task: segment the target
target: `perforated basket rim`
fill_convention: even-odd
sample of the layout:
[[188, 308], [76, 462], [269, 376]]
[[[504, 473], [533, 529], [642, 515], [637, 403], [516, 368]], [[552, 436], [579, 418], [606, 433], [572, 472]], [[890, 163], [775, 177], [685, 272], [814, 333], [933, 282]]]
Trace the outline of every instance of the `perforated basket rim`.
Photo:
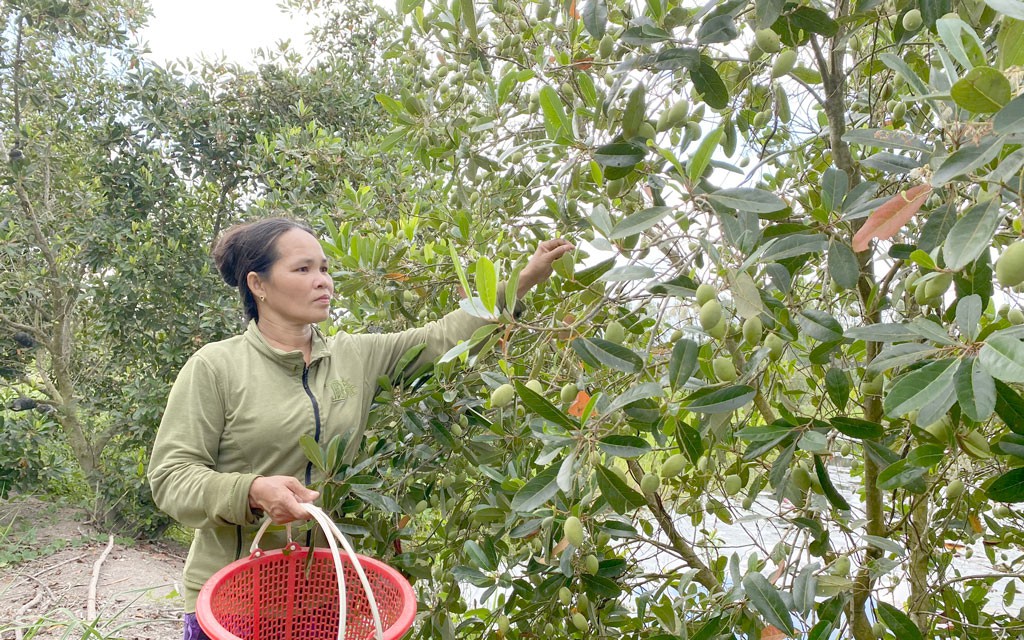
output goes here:
[[[213, 640], [243, 640], [226, 629], [219, 623], [213, 611], [212, 602], [213, 597], [220, 585], [234, 575], [248, 569], [251, 565], [270, 564], [276, 562], [278, 558], [305, 558], [311, 549], [300, 546], [297, 550], [279, 549], [259, 552], [231, 563], [220, 570], [208, 579], [201, 589], [196, 602], [196, 616], [201, 628]], [[406, 578], [393, 567], [377, 559], [358, 554], [357, 558], [364, 568], [372, 568], [382, 574], [401, 591], [402, 608], [394, 623], [383, 631], [383, 640], [399, 640], [413, 624], [417, 608], [414, 591]], [[333, 558], [330, 550], [318, 548], [312, 552], [318, 557]], [[357, 580], [346, 583], [346, 588], [363, 590], [362, 584]], [[343, 562], [350, 562], [348, 553], [340, 551], [339, 555]]]

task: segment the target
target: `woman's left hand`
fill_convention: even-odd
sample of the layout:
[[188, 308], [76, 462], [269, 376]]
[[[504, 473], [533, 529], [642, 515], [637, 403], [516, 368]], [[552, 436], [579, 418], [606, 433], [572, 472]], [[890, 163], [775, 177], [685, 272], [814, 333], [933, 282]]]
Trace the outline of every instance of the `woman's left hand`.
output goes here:
[[556, 238], [541, 242], [519, 275], [517, 295], [521, 298], [532, 288], [548, 280], [552, 273], [554, 261], [576, 248], [573, 244], [562, 238]]

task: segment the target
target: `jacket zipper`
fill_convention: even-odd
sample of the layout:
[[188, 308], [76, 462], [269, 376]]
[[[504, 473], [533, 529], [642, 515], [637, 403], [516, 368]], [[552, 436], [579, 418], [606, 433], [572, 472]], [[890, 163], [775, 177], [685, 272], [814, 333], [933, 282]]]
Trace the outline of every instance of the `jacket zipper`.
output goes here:
[[[317, 443], [320, 443], [321, 431], [321, 423], [319, 407], [314, 395], [309, 387], [308, 380], [309, 367], [305, 366], [303, 372], [302, 381], [304, 390], [311, 402], [314, 414], [315, 429], [314, 438]], [[307, 462], [305, 477], [305, 485], [311, 484], [312, 466], [312, 461]]]

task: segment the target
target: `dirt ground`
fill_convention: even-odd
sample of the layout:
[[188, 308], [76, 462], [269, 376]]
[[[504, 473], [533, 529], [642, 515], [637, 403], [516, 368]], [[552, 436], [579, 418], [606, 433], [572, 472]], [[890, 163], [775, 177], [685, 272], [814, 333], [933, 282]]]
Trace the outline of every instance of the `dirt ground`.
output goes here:
[[45, 503], [33, 498], [12, 498], [0, 503], [0, 640], [78, 638], [140, 640], [176, 640], [182, 637], [180, 577], [187, 549], [171, 543], [146, 543], [118, 538], [99, 566], [95, 590], [95, 633], [89, 631], [88, 609], [90, 588], [96, 564], [108, 546], [109, 534], [87, 524], [88, 514], [80, 510]]

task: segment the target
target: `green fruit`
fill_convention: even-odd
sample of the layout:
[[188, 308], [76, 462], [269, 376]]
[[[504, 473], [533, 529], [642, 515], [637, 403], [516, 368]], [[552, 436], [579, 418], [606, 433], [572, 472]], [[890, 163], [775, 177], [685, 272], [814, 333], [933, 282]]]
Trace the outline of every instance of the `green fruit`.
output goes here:
[[[574, 258], [571, 252], [563, 255], [557, 259], [552, 264], [553, 270], [560, 276], [568, 280], [573, 279], [575, 270]], [[569, 201], [574, 204], [575, 204], [575, 201]], [[571, 210], [569, 214], [573, 214]]]
[[765, 111], [761, 111], [755, 114], [752, 123], [753, 129], [761, 129], [767, 124], [771, 114], [766, 109]]
[[657, 491], [660, 486], [660, 477], [653, 473], [647, 473], [641, 478], [640, 487], [644, 493], [653, 493]]
[[943, 272], [925, 282], [924, 287], [924, 297], [928, 300], [933, 300], [940, 299], [949, 287], [953, 280], [953, 273]]
[[662, 478], [671, 478], [679, 475], [686, 465], [687, 459], [683, 454], [674, 454], [665, 460], [661, 465], [660, 474]]
[[645, 140], [651, 140], [655, 138], [656, 132], [656, 128], [649, 123], [645, 121], [640, 126], [638, 130], [637, 135]]
[[510, 626], [510, 622], [509, 618], [505, 615], [500, 615], [497, 620], [497, 625], [498, 631], [502, 634], [506, 634], [508, 631]]
[[578, 517], [574, 516], [568, 516], [563, 526], [564, 533], [569, 543], [576, 547], [582, 546], [584, 539], [584, 533], [582, 524]]
[[539, 395], [544, 395], [544, 388], [541, 382], [535, 379], [530, 379], [524, 386]]
[[563, 404], [569, 404], [575, 400], [579, 392], [577, 385], [573, 383], [568, 383], [563, 386], [560, 392], [560, 399]]
[[512, 385], [507, 383], [498, 387], [492, 392], [490, 400], [492, 407], [503, 407], [508, 405], [514, 400], [515, 394], [515, 390]]
[[580, 593], [577, 598], [577, 609], [581, 611], [586, 611], [589, 607], [590, 604], [588, 596], [584, 593]]
[[587, 631], [589, 627], [589, 624], [586, 617], [581, 613], [577, 612], [572, 615], [571, 620], [573, 625], [578, 631], [583, 632]]
[[706, 331], [714, 327], [723, 320], [722, 308], [720, 303], [716, 300], [710, 300], [701, 305], [699, 313], [699, 321], [702, 328]]
[[637, 85], [629, 95], [627, 101], [622, 120], [622, 126], [624, 137], [628, 139], [632, 138], [638, 134], [641, 125], [646, 117], [645, 88], [642, 83]]
[[776, 53], [780, 51], [781, 47], [781, 41], [779, 35], [770, 28], [755, 30], [755, 43], [759, 49], [766, 53]]
[[608, 58], [613, 52], [615, 42], [610, 34], [605, 34], [601, 40], [599, 46], [599, 54], [601, 58]]
[[1024, 242], [1018, 241], [1007, 247], [996, 261], [995, 269], [998, 282], [1005, 287], [1012, 287], [1024, 282]]
[[992, 512], [994, 517], [1001, 518], [1006, 518], [1011, 515], [1011, 511], [1007, 505], [1003, 504], [999, 504], [994, 507]]
[[951, 480], [945, 489], [945, 495], [948, 500], [955, 500], [962, 496], [965, 489], [964, 484], [959, 478]]
[[774, 79], [787, 75], [795, 66], [797, 59], [797, 52], [792, 49], [787, 49], [778, 54], [773, 64], [771, 72], [771, 78]]
[[963, 451], [973, 458], [978, 459], [987, 459], [991, 457], [991, 450], [989, 442], [981, 432], [977, 431], [969, 431], [959, 439], [960, 446]]
[[752, 346], [758, 344], [761, 339], [763, 331], [763, 324], [759, 317], [754, 316], [744, 321], [742, 328], [742, 333], [744, 340], [747, 344]]
[[906, 115], [907, 107], [906, 102], [898, 102], [892, 110], [893, 119], [896, 121], [902, 121]]
[[917, 31], [922, 26], [923, 22], [921, 11], [915, 8], [905, 13], [902, 18], [902, 24], [904, 29], [909, 32]]
[[775, 82], [773, 88], [775, 97], [776, 109], [779, 118], [782, 122], [787, 123], [791, 120], [792, 114], [788, 95], [781, 83]]
[[717, 379], [723, 382], [733, 382], [738, 376], [735, 366], [731, 358], [727, 356], [716, 357], [712, 362], [712, 369]]
[[624, 327], [617, 321], [613, 320], [607, 324], [604, 334], [604, 338], [610, 342], [620, 344], [623, 340], [625, 336]]
[[743, 486], [742, 478], [738, 475], [733, 474], [726, 477], [724, 484], [725, 491], [727, 495], [732, 496], [739, 492]]
[[883, 389], [883, 384], [884, 380], [883, 376], [880, 375], [873, 378], [866, 378], [862, 380], [860, 388], [862, 393], [865, 395], [880, 395]]
[[686, 120], [689, 110], [689, 105], [687, 100], [683, 99], [675, 103], [669, 110], [669, 117], [670, 123], [674, 126], [680, 124]]
[[415, 506], [415, 514], [419, 514], [423, 512], [427, 509], [429, 505], [426, 500], [420, 500]]
[[717, 299], [718, 292], [712, 285], [704, 283], [698, 286], [695, 293], [696, 300], [698, 305], [702, 306], [709, 301]]
[[769, 333], [765, 340], [764, 344], [768, 347], [770, 357], [777, 360], [781, 356], [785, 346], [785, 342], [781, 337], [774, 333]]
[[684, 335], [682, 331], [677, 329], [672, 333], [670, 337], [670, 341], [674, 343], [679, 341], [679, 340], [683, 339]]
[[553, 638], [555, 633], [555, 626], [549, 622], [545, 624], [544, 631], [544, 637], [549, 638]]
[[727, 332], [728, 327], [724, 317], [714, 326], [707, 333], [713, 338], [720, 340], [724, 339]]
[[1006, 317], [1011, 324], [1016, 325], [1024, 324], [1024, 311], [1018, 308], [1013, 308], [1007, 312]]
[[798, 489], [802, 491], [807, 491], [811, 485], [811, 479], [808, 470], [802, 466], [796, 466], [791, 473], [791, 480]]
[[625, 179], [619, 178], [608, 181], [606, 185], [607, 193], [609, 197], [614, 198], [618, 197], [624, 193], [626, 189]]
[[599, 561], [596, 556], [591, 554], [586, 556], [584, 563], [585, 563], [585, 569], [588, 574], [593, 575], [597, 574], [599, 570]]
[[559, 600], [563, 605], [567, 606], [571, 604], [572, 596], [572, 592], [568, 588], [563, 586], [559, 589], [558, 596]]

